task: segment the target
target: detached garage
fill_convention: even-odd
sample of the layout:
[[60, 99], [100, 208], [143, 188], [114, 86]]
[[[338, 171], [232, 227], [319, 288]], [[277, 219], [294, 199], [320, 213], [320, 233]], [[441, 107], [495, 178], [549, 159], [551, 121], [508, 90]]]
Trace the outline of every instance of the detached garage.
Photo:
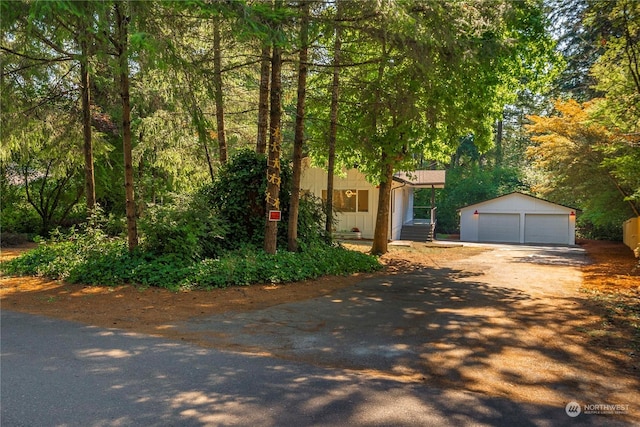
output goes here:
[[503, 196], [465, 207], [460, 210], [460, 237], [461, 241], [478, 242], [523, 243], [540, 244], [552, 244], [575, 245], [575, 215], [576, 209], [556, 204], [518, 192], [514, 192]]

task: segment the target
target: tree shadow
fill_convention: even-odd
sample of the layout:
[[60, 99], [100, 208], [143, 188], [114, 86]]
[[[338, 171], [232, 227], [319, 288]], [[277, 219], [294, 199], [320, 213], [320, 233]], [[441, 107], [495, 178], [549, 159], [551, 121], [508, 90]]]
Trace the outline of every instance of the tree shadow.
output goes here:
[[[523, 426], [577, 424], [566, 415], [564, 405], [528, 403], [463, 391], [445, 390], [427, 385], [372, 378], [338, 369], [329, 369], [267, 357], [206, 349], [142, 335], [92, 327], [25, 314], [2, 311], [3, 348], [2, 409], [3, 425], [61, 425], [74, 426], [159, 425], [202, 426], [237, 425], [276, 426], [395, 425], [519, 425]], [[611, 417], [581, 416], [579, 425], [627, 425], [622, 421]]]
[[369, 374], [394, 377], [402, 381], [416, 381], [450, 390], [465, 390], [537, 404], [546, 402], [560, 408], [570, 401], [588, 403], [629, 404], [633, 408], [640, 400], [637, 363], [633, 358], [603, 346], [601, 339], [584, 332], [602, 320], [587, 298], [533, 294], [521, 289], [482, 283], [482, 274], [447, 268], [439, 268], [366, 280], [355, 286], [321, 298], [282, 305], [247, 313], [227, 313], [178, 325], [179, 329], [194, 333], [214, 330], [222, 334], [204, 340], [214, 347], [233, 344], [235, 349], [258, 350], [286, 359], [301, 361], [327, 367], [347, 369]]

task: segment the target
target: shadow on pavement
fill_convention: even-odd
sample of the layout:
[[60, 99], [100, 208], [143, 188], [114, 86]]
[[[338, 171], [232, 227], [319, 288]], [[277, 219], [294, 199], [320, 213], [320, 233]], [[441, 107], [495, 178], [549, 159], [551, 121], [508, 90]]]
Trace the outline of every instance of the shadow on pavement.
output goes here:
[[[573, 420], [566, 415], [564, 405], [519, 403], [503, 398], [381, 379], [372, 379], [335, 369], [326, 369], [277, 359], [206, 349], [141, 335], [103, 329], [2, 310], [2, 421], [5, 426], [112, 426], [135, 425], [155, 426], [176, 425], [186, 426], [253, 425], [257, 426], [306, 425], [324, 426], [345, 425], [518, 425], [522, 426], [575, 424], [584, 425], [625, 425], [610, 417], [588, 416]], [[455, 317], [446, 317], [447, 324], [456, 321]]]

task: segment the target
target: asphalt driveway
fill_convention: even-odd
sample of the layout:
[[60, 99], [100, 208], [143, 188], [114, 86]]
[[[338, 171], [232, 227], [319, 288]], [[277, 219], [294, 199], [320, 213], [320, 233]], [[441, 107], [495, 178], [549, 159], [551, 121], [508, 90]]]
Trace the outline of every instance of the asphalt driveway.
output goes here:
[[364, 280], [355, 286], [324, 297], [247, 312], [230, 312], [174, 325], [176, 329], [192, 337], [195, 333], [202, 345], [268, 355], [333, 368], [347, 369], [376, 377], [511, 397], [524, 402], [538, 403], [543, 402], [562, 408], [570, 401], [629, 405], [628, 412], [640, 411], [639, 376], [629, 376], [620, 356], [592, 346], [583, 332], [584, 324], [601, 322], [601, 318], [593, 315], [579, 290], [582, 274], [579, 267], [588, 261], [583, 250], [577, 247], [487, 245], [489, 250], [471, 258], [444, 263], [437, 268]]

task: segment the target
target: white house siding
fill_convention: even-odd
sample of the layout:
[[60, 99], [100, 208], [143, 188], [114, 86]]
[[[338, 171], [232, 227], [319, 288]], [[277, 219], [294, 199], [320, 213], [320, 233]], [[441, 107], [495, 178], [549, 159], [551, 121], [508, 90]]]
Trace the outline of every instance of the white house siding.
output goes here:
[[403, 223], [407, 222], [406, 215], [411, 215], [413, 204], [413, 191], [410, 187], [394, 182], [394, 186], [391, 193], [392, 201], [390, 213], [390, 231], [392, 240], [396, 240], [400, 239], [401, 232]]
[[[341, 212], [337, 213], [337, 223], [335, 227], [338, 232], [344, 230], [349, 231], [356, 226], [361, 232], [363, 238], [372, 239], [374, 234], [375, 226], [376, 211], [378, 204], [378, 189], [367, 181], [364, 175], [356, 169], [350, 169], [342, 176], [334, 175], [334, 190], [368, 190], [368, 212]], [[309, 167], [308, 166], [303, 168], [301, 180], [301, 186], [302, 190], [310, 192], [320, 199], [322, 196], [322, 191], [327, 189], [327, 172], [321, 168]]]
[[571, 245], [575, 244], [575, 210], [530, 196], [519, 193], [513, 193], [463, 208], [460, 211], [461, 241], [509, 242], [518, 243], [563, 244]]

